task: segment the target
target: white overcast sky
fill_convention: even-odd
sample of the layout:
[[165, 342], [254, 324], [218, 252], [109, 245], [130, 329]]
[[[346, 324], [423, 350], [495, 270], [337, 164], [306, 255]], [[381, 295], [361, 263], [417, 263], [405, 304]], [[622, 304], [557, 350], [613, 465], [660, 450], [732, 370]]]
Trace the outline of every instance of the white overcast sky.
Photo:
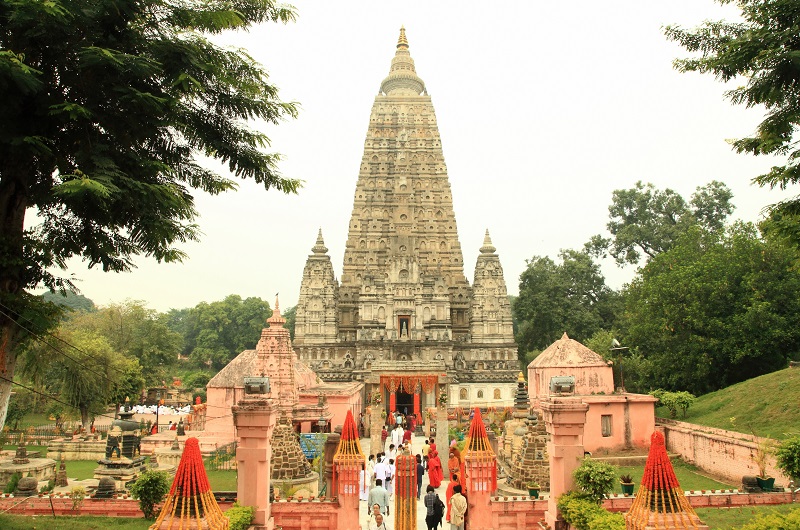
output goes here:
[[[510, 294], [516, 294], [525, 260], [537, 255], [556, 256], [561, 248], [580, 248], [591, 235], [605, 231], [612, 190], [631, 187], [639, 180], [674, 189], [688, 198], [696, 187], [717, 178], [733, 189], [737, 218], [757, 221], [764, 206], [781, 198], [779, 192], [755, 188], [749, 181], [775, 161], [733, 153], [725, 140], [750, 134], [764, 112], [732, 106], [723, 96], [726, 87], [709, 75], [682, 74], [672, 69], [672, 60], [686, 53], [663, 36], [662, 25], [675, 23], [692, 28], [707, 19], [734, 19], [738, 10], [705, 0], [531, 2], [413, 1], [398, 2], [297, 0], [298, 20], [287, 25], [265, 24], [245, 33], [225, 35], [224, 43], [244, 48], [267, 68], [283, 99], [302, 104], [298, 119], [265, 129], [272, 140], [272, 150], [284, 154], [281, 173], [306, 181], [298, 196], [285, 196], [242, 180], [238, 191], [215, 197], [198, 196], [202, 242], [183, 246], [191, 258], [181, 264], [161, 264], [139, 257], [135, 272], [118, 274], [87, 270], [81, 261], [70, 264], [82, 293], [101, 305], [128, 299], [141, 300], [160, 311], [220, 300], [230, 293], [270, 300], [279, 291], [282, 309], [296, 304], [304, 264], [321, 226], [338, 277], [340, 273], [347, 230], [371, 106], [392, 59], [400, 25], [405, 25], [418, 75], [424, 80], [436, 110], [468, 278], [471, 283], [478, 250], [488, 227], [501, 259]], [[610, 286], [619, 287], [633, 276], [633, 268], [620, 269], [610, 262], [602, 266]]]

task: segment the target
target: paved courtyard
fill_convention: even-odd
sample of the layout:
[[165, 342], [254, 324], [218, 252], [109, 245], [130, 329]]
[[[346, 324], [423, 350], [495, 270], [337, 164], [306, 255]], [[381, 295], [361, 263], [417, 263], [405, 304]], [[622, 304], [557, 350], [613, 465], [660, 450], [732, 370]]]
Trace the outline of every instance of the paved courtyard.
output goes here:
[[[418, 500], [417, 509], [417, 529], [426, 530], [425, 516], [426, 512], [422, 499]], [[412, 455], [421, 454], [425, 438], [422, 436], [414, 436], [412, 439]], [[368, 528], [367, 523], [367, 501], [360, 501], [360, 516], [361, 528], [365, 530]], [[394, 530], [394, 506], [395, 496], [393, 495], [390, 502], [390, 515], [385, 519], [387, 530]], [[376, 453], [378, 450], [372, 451], [370, 438], [361, 438], [362, 451], [367, 455]], [[446, 502], [445, 494], [449, 483], [446, 476], [445, 479], [436, 491], [443, 502]], [[422, 486], [423, 498], [425, 490], [429, 484], [427, 472], [423, 477]], [[442, 528], [445, 530], [449, 529], [449, 523], [443, 521]], [[446, 465], [447, 454], [445, 451], [443, 464]]]

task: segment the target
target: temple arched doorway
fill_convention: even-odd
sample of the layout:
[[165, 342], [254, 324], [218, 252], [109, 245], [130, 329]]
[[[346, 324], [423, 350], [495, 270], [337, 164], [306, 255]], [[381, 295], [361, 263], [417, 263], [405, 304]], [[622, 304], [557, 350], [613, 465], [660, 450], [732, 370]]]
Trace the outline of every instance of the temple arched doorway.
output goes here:
[[414, 395], [410, 393], [403, 390], [398, 390], [396, 394], [396, 410], [404, 415], [413, 414], [414, 412]]

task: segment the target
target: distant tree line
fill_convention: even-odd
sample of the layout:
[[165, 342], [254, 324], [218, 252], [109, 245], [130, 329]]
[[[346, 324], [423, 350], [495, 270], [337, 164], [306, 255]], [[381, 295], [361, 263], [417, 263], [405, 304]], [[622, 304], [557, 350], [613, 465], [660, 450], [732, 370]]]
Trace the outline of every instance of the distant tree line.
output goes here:
[[[772, 218], [758, 224], [726, 221], [733, 210], [731, 190], [718, 181], [698, 188], [688, 201], [670, 189], [661, 190], [639, 181], [632, 189], [614, 191], [609, 209], [608, 235], [594, 235], [581, 250], [562, 250], [557, 261], [539, 255], [531, 259], [520, 278], [519, 296], [512, 303], [520, 359], [525, 365], [565, 332], [616, 363], [615, 374], [622, 372], [626, 389], [644, 392], [657, 389], [703, 394], [786, 366], [789, 360], [800, 359], [800, 252], [774, 229]], [[597, 260], [610, 255], [621, 266], [639, 266], [633, 280], [617, 292], [606, 285]], [[612, 350], [614, 339], [623, 347]]]
[[[60, 307], [62, 318], [51, 332], [29, 342], [19, 355], [17, 381], [31, 389], [19, 388], [9, 406], [9, 422], [14, 426], [27, 411], [49, 412], [53, 416], [73, 415], [88, 425], [92, 417], [105, 411], [110, 404], [123, 404], [127, 398], [136, 403], [144, 388], [171, 384], [174, 378], [179, 378], [185, 388], [202, 390], [213, 375], [244, 350], [254, 348], [272, 310], [267, 302], [257, 297], [243, 298], [231, 294], [221, 301], [203, 302], [192, 308], [176, 309], [163, 313], [147, 308], [144, 302], [131, 300], [100, 307], [84, 296], [68, 292], [64, 295], [49, 293], [42, 295], [45, 300]], [[286, 311], [288, 324], [293, 324], [294, 307]]]

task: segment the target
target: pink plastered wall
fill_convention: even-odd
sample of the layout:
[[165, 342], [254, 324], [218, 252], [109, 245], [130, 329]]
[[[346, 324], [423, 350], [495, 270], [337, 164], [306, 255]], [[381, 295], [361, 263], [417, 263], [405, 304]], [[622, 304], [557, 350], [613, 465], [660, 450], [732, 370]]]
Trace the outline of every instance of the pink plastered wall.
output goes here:
[[301, 501], [279, 501], [271, 504], [271, 513], [276, 527], [285, 530], [337, 530], [341, 506], [337, 501], [312, 501], [305, 500]]
[[547, 397], [550, 393], [550, 381], [552, 377], [561, 376], [575, 376], [575, 395], [610, 394], [614, 391], [613, 372], [611, 366], [576, 366], [565, 367], [548, 367], [540, 368], [528, 367], [529, 397], [532, 403]]
[[[686, 461], [708, 472], [725, 477], [735, 484], [740, 483], [743, 475], [755, 476], [759, 474], [759, 470], [753, 458], [757, 450], [759, 438], [746, 434], [671, 420], [659, 420], [658, 427], [664, 433], [667, 450], [680, 455]], [[768, 457], [767, 474], [776, 478], [776, 483], [787, 486], [791, 478], [785, 476], [776, 466], [774, 456]]]
[[[583, 443], [586, 451], [593, 452], [603, 449], [614, 450], [629, 447], [650, 447], [650, 438], [655, 429], [654, 406], [656, 400], [652, 396], [636, 394], [614, 394], [605, 395], [581, 396], [581, 400], [589, 405], [584, 428]], [[611, 423], [610, 436], [603, 436], [602, 417], [607, 415], [611, 417]]]

